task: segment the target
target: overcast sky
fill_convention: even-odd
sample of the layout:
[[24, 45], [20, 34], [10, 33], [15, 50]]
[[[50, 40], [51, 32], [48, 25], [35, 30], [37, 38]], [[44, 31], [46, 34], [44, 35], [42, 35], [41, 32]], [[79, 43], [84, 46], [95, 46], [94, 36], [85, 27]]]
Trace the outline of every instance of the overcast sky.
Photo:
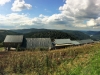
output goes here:
[[54, 29], [58, 29], [75, 30], [100, 30], [100, 0], [0, 0], [0, 29], [16, 29], [37, 28]]

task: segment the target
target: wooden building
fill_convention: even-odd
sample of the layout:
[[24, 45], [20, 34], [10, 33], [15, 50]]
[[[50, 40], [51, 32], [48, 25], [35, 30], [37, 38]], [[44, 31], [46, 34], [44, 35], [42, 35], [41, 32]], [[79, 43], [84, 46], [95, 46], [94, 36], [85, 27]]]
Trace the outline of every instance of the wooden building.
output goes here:
[[73, 46], [77, 46], [81, 44], [77, 41], [75, 40], [70, 41], [72, 42]]
[[57, 49], [60, 48], [66, 48], [64, 47], [72, 46], [73, 45], [70, 39], [55, 39], [55, 46]]
[[21, 47], [21, 46], [23, 42], [23, 35], [7, 35], [5, 38], [4, 42], [3, 43], [5, 48], [9, 50], [10, 50], [11, 47], [15, 48], [20, 47]]
[[39, 48], [52, 49], [53, 46], [50, 38], [26, 38], [26, 49], [32, 49]]
[[82, 40], [77, 40], [63, 39], [53, 39], [53, 40], [49, 38], [24, 38], [23, 35], [7, 35], [5, 38], [4, 43], [3, 43], [5, 48], [8, 50], [10, 50], [10, 48], [20, 48], [24, 49], [22, 48], [27, 49], [32, 49], [41, 48], [45, 49], [43, 48], [48, 49], [63, 48], [70, 46], [81, 45], [82, 45], [90, 43], [93, 43], [94, 41], [90, 39]]

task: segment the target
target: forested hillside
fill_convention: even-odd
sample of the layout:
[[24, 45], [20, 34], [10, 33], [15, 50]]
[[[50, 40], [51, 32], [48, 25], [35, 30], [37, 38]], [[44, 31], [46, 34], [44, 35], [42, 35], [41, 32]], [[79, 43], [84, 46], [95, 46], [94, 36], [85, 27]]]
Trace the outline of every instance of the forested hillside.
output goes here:
[[25, 37], [30, 38], [51, 38], [60, 39], [69, 38], [73, 40], [74, 40], [78, 39], [74, 36], [61, 31], [55, 30], [45, 30], [47, 31], [43, 31], [33, 32], [25, 34]]
[[37, 29], [34, 28], [30, 29], [25, 29], [11, 30], [0, 30], [0, 42], [4, 42], [3, 41], [6, 35], [13, 35], [22, 34], [27, 38], [49, 38], [62, 39], [69, 38], [73, 40], [79, 40], [86, 39], [90, 39], [91, 37], [85, 33], [84, 33], [80, 31], [66, 30], [57, 30], [43, 29]]
[[70, 30], [62, 30], [63, 32], [67, 32], [66, 33], [76, 37], [76, 38], [80, 40], [85, 39], [90, 39], [91, 37], [87, 34], [84, 33], [80, 31]]
[[84, 33], [88, 35], [93, 35], [97, 33], [99, 31], [81, 31]]
[[29, 37], [38, 38], [53, 38], [58, 39], [69, 38], [73, 40], [79, 40], [86, 39], [90, 39], [90, 36], [86, 34], [82, 33], [84, 32], [76, 31], [70, 31], [72, 30], [69, 31], [65, 30], [67, 31], [55, 30], [43, 30], [45, 31], [40, 31], [27, 33], [26, 32], [25, 37]]
[[11, 30], [15, 32], [24, 34], [32, 32], [45, 31], [48, 29], [38, 29], [32, 28], [30, 29], [23, 29]]
[[[42, 38], [42, 35], [43, 37], [45, 36], [41, 34], [44, 34], [42, 33], [38, 33], [40, 32], [44, 32], [44, 33], [49, 31], [51, 31], [53, 32], [51, 33], [56, 33], [54, 32], [53, 31], [59, 31], [64, 32], [71, 36], [75, 36], [73, 37], [80, 40], [83, 39], [90, 39], [90, 36], [89, 35], [84, 33], [84, 32], [72, 30], [57, 30], [43, 29], [38, 29], [33, 28], [29, 29], [24, 29], [12, 30], [12, 31], [24, 34], [28, 36], [31, 34], [34, 33], [36, 34], [36, 32], [39, 34], [33, 36], [40, 36], [40, 34]], [[46, 34], [47, 37], [51, 35], [47, 34]], [[58, 39], [59, 38], [58, 35], [60, 34], [57, 34]], [[63, 32], [62, 35], [64, 34]], [[62, 37], [64, 36], [59, 36]], [[31, 36], [32, 36], [33, 35], [31, 35]], [[53, 37], [54, 37], [54, 36], [53, 35]]]
[[100, 40], [100, 31], [84, 31], [86, 32], [82, 32], [88, 35], [93, 39], [96, 40]]
[[9, 30], [0, 30], [0, 42], [3, 42], [7, 34], [8, 35], [18, 35], [20, 33], [13, 32]]

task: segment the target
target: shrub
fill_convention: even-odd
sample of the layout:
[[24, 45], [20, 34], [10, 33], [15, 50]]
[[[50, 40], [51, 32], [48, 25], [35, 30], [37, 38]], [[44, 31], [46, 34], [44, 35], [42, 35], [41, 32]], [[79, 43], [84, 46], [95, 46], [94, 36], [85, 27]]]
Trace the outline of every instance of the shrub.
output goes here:
[[3, 43], [0, 43], [0, 47], [3, 47]]

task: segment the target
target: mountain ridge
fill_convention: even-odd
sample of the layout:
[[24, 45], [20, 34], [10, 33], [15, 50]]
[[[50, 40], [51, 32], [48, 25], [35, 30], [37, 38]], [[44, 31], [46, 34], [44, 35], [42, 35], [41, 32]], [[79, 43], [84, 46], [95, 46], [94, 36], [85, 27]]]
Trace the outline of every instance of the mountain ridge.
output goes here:
[[[99, 33], [100, 31], [85, 31], [71, 30], [61, 30], [47, 29], [40, 29], [33, 28], [29, 29], [21, 29], [13, 30], [15, 29], [11, 30], [0, 30], [0, 34], [1, 38], [0, 36], [0, 42], [4, 42], [3, 41], [7, 34], [8, 35], [19, 35], [20, 34], [25, 36], [26, 37], [35, 37], [33, 38], [41, 37], [42, 38], [48, 36], [46, 37], [55, 38], [69, 38], [75, 40], [90, 39], [94, 39], [95, 40], [100, 39], [99, 36], [100, 38]], [[96, 36], [91, 36], [89, 35], [93, 35], [92, 34]]]

